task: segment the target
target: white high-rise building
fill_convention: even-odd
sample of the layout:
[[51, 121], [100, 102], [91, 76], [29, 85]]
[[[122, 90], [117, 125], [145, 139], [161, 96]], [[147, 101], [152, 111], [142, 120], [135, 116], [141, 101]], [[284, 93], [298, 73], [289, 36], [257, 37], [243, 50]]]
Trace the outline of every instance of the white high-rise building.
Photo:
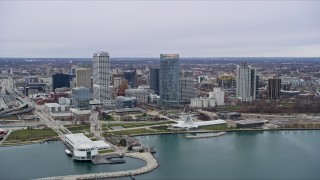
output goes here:
[[98, 52], [93, 54], [93, 98], [100, 101], [101, 103], [106, 104], [110, 103], [111, 101], [111, 97], [110, 78], [110, 74], [111, 76], [110, 69], [110, 63], [109, 54], [106, 52]]
[[224, 91], [221, 90], [221, 88], [214, 87], [213, 90], [213, 92], [209, 92], [209, 98], [214, 98], [215, 100], [215, 104], [218, 106], [226, 104], [224, 102], [224, 98], [225, 94]]
[[76, 87], [85, 87], [89, 89], [90, 90], [92, 89], [91, 82], [91, 72], [90, 68], [77, 68], [76, 71]]
[[236, 97], [242, 101], [252, 101], [256, 99], [257, 87], [257, 73], [256, 69], [249, 66], [245, 63], [241, 63], [243, 64], [237, 66], [237, 70], [236, 89]]

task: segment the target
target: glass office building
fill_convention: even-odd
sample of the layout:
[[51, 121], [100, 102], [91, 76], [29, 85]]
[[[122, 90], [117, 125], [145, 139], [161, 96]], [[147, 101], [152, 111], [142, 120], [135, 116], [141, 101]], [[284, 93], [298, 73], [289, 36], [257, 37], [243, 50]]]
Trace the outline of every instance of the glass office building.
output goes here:
[[180, 81], [179, 83], [180, 78], [179, 71], [180, 71], [179, 56], [178, 54], [161, 54], [160, 57], [160, 102], [162, 106], [167, 107], [172, 107], [177, 106], [179, 105], [180, 95]]

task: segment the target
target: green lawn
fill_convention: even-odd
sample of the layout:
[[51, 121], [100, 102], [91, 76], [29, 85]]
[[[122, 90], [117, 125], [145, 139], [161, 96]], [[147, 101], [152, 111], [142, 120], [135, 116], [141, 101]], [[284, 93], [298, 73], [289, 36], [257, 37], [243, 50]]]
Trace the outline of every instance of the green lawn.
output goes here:
[[140, 129], [136, 129], [126, 130], [116, 131], [112, 132], [113, 134], [118, 135], [127, 135], [138, 134], [142, 134], [153, 133], [157, 131], [155, 131], [143, 128], [138, 128]]
[[51, 138], [59, 135], [54, 131], [51, 129], [31, 129], [33, 130], [24, 129], [22, 130], [20, 130], [10, 133], [9, 137], [5, 140], [8, 141], [13, 141], [17, 140], [22, 141], [34, 140], [38, 140], [42, 139]]
[[[125, 123], [112, 123], [108, 124], [108, 125], [109, 128], [115, 126], [121, 126], [125, 128], [139, 127], [146, 126], [160, 125], [165, 124], [171, 124], [175, 122], [169, 121], [162, 121], [156, 122], [156, 121], [154, 122], [150, 122], [134, 123], [129, 123], [131, 122]], [[103, 124], [103, 128], [106, 128], [107, 126], [106, 124]]]
[[110, 153], [115, 151], [112, 149], [106, 149], [108, 150], [104, 150], [98, 151], [99, 154]]
[[226, 124], [221, 124], [223, 125], [213, 125], [203, 126], [199, 127], [199, 130], [226, 130], [231, 129], [233, 128], [229, 128]]
[[73, 133], [82, 133], [83, 129], [84, 130], [90, 131], [90, 125], [65, 125], [66, 128]]

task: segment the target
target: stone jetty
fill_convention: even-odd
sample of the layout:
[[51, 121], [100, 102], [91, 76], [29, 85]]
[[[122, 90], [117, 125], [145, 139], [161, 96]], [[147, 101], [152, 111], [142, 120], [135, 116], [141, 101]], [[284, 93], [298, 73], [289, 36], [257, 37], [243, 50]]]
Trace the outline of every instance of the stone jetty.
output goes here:
[[137, 152], [135, 153], [126, 153], [125, 156], [133, 158], [142, 160], [146, 162], [146, 165], [140, 168], [136, 169], [123, 171], [109, 172], [100, 173], [84, 174], [78, 175], [58, 176], [54, 177], [40, 178], [43, 180], [69, 180], [73, 179], [80, 180], [99, 179], [112, 178], [129, 176], [133, 176], [143, 174], [151, 171], [155, 169], [159, 166], [156, 159], [154, 158], [152, 154], [148, 152], [143, 153], [139, 153]]

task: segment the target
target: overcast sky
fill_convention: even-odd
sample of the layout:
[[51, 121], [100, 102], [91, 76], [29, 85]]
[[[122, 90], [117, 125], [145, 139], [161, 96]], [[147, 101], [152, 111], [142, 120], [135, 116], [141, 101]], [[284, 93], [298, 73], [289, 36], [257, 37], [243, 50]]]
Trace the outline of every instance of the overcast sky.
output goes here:
[[274, 1], [270, 2], [264, 1], [231, 1], [227, 2], [219, 1], [200, 1], [154, 1], [150, 2], [144, 1], [123, 1], [119, 2], [111, 1], [78, 2], [74, 1], [48, 1], [44, 2], [34, 1], [0, 1], [0, 57], [48, 57], [52, 58], [73, 57], [92, 57], [93, 52], [100, 51], [108, 51], [111, 57], [159, 57], [159, 53], [179, 53], [181, 57], [233, 57], [264, 56], [269, 57], [282, 56], [286, 57], [297, 56], [316, 57], [320, 56], [320, 1]]

